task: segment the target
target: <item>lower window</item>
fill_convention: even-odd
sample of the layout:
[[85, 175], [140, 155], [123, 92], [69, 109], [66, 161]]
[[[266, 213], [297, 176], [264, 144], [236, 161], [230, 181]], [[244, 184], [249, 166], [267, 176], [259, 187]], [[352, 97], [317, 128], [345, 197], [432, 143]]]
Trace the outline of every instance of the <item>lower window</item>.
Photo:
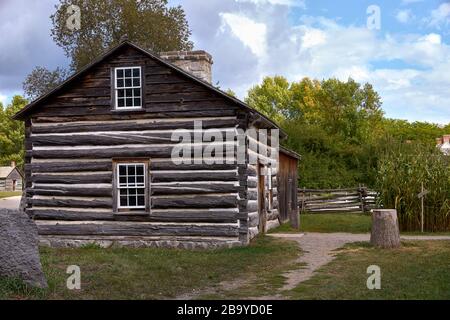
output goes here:
[[117, 163], [117, 193], [118, 209], [127, 209], [131, 210], [138, 209], [145, 209], [147, 201], [146, 196], [146, 163]]

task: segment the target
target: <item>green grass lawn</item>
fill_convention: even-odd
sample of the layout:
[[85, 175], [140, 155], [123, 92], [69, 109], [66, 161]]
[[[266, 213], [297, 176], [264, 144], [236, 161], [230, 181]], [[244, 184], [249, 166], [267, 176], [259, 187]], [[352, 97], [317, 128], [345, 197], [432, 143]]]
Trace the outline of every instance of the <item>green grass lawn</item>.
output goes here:
[[[335, 214], [301, 214], [300, 217], [300, 232], [316, 232], [331, 233], [335, 232], [356, 233], [369, 233], [371, 230], [371, 214], [343, 213], [337, 213]], [[298, 233], [299, 231], [291, 228], [289, 222], [269, 231], [272, 233]], [[419, 232], [402, 232], [402, 235], [450, 235], [450, 232], [440, 232], [436, 233], [428, 232], [423, 233]]]
[[[300, 232], [323, 232], [327, 233], [336, 232], [359, 233], [365, 233], [370, 232], [371, 224], [371, 215], [340, 213], [338, 214], [300, 214]], [[273, 232], [281, 233], [288, 232], [286, 233], [298, 232], [298, 230], [292, 229], [289, 224], [284, 224], [271, 231]]]
[[[450, 299], [450, 241], [416, 241], [414, 242], [403, 242], [402, 248], [391, 250], [376, 249], [372, 248], [366, 243], [351, 244], [340, 250], [336, 260], [325, 266], [311, 279], [301, 284], [288, 294], [291, 299]], [[366, 282], [369, 275], [366, 273], [368, 265], [378, 265], [381, 269], [381, 290], [367, 290]]]
[[22, 195], [22, 191], [0, 191], [0, 198], [5, 198], [9, 197], [18, 196]]
[[[192, 290], [216, 285], [222, 281], [236, 279], [240, 277], [244, 278], [250, 275], [264, 278], [268, 275], [283, 269], [293, 262], [298, 256], [299, 250], [295, 243], [267, 237], [258, 237], [250, 246], [226, 249], [195, 251], [171, 249], [141, 248], [137, 249], [127, 248], [119, 248], [103, 249], [95, 247], [58, 249], [46, 248], [41, 248], [41, 258], [46, 276], [49, 282], [49, 290], [30, 290], [18, 281], [12, 281], [0, 280], [0, 299], [155, 299], [172, 298]], [[82, 291], [69, 291], [66, 287], [67, 274], [65, 269], [70, 265], [79, 265], [81, 270]]]

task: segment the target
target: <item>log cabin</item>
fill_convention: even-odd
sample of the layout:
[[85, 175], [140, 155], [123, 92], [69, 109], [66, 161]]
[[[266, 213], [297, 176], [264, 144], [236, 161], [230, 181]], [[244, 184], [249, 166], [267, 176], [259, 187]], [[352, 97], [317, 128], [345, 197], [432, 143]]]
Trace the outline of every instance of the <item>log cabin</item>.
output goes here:
[[[42, 244], [56, 247], [77, 246], [93, 243], [103, 246], [141, 246], [195, 248], [210, 248], [246, 245], [255, 236], [277, 226], [288, 218], [288, 214], [279, 216], [277, 195], [278, 159], [278, 140], [287, 137], [274, 122], [244, 103], [211, 85], [212, 57], [205, 51], [153, 53], [125, 40], [51, 91], [29, 104], [15, 115], [15, 119], [25, 121], [25, 178], [26, 212], [36, 223]], [[174, 161], [174, 155], [182, 155], [181, 160]], [[298, 158], [292, 152], [284, 156]], [[228, 139], [220, 139], [224, 134]]]
[[16, 165], [15, 161], [11, 161], [10, 166], [0, 166], [0, 191], [14, 192], [15, 191], [22, 191], [23, 179], [23, 175], [19, 169]]

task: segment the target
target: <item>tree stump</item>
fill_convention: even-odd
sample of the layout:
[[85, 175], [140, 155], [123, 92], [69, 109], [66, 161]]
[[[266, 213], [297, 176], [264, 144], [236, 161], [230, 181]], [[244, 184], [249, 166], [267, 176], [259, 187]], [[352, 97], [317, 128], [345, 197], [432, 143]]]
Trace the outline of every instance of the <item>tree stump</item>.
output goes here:
[[398, 221], [397, 216], [397, 211], [394, 209], [374, 209], [372, 217], [372, 226], [370, 242], [373, 246], [383, 248], [396, 248], [400, 247], [400, 238]]

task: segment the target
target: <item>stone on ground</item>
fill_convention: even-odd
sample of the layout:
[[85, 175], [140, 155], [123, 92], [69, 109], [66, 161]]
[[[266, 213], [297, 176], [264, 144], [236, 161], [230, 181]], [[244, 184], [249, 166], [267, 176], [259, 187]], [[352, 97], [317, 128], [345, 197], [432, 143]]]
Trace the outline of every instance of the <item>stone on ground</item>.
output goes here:
[[41, 265], [38, 248], [38, 234], [36, 225], [26, 214], [21, 211], [17, 210], [0, 209], [0, 276], [3, 277], [17, 278], [22, 280], [27, 284], [34, 287], [43, 288], [47, 288], [47, 282]]

